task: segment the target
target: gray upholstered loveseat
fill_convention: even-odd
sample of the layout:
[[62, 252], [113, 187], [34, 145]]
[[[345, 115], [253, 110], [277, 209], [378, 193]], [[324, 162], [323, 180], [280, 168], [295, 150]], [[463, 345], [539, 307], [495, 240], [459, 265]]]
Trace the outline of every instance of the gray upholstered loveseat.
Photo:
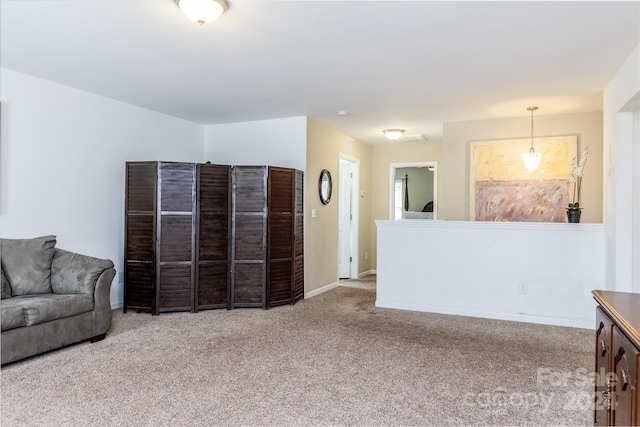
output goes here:
[[71, 344], [87, 340], [95, 342], [104, 338], [111, 325], [110, 290], [115, 271], [112, 261], [69, 252], [55, 247], [56, 241], [55, 235], [30, 239], [0, 239], [0, 249], [2, 280], [1, 321], [1, 364], [5, 364]]

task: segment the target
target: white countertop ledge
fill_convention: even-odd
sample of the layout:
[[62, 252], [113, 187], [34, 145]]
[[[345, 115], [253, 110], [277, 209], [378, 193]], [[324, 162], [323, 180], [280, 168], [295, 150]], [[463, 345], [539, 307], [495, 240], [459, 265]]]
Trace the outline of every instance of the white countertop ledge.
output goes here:
[[455, 229], [482, 229], [505, 230], [541, 230], [595, 232], [605, 232], [605, 225], [600, 223], [564, 223], [542, 222], [501, 222], [479, 221], [457, 221], [435, 220], [411, 219], [407, 220], [374, 220], [378, 228], [429, 228], [444, 229], [448, 228]]

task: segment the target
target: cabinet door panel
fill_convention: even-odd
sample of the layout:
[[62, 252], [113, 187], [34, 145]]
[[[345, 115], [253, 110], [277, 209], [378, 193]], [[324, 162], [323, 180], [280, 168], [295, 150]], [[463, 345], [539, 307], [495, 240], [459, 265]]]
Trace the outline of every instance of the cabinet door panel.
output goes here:
[[637, 400], [638, 387], [637, 370], [636, 366], [640, 353], [619, 329], [618, 327], [614, 327], [612, 352], [613, 360], [613, 371], [615, 374], [616, 382], [614, 387], [615, 399], [615, 406], [612, 412], [612, 424], [617, 425], [628, 426], [637, 425], [637, 408], [634, 408], [634, 404]]
[[596, 349], [595, 366], [596, 375], [595, 392], [595, 398], [594, 425], [609, 425], [611, 413], [607, 406], [604, 398], [609, 390], [608, 380], [610, 371], [612, 372], [610, 364], [611, 358], [611, 354], [613, 323], [607, 314], [599, 307], [596, 308], [596, 340], [595, 345]]

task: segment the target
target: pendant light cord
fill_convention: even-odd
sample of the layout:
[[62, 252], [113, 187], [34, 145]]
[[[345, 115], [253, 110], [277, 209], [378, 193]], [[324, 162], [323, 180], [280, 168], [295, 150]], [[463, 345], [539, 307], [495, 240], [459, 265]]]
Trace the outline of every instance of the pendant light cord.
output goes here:
[[526, 108], [531, 111], [531, 142], [530, 153], [534, 153], [535, 152], [534, 147], [534, 137], [533, 139], [534, 129], [533, 112], [539, 108], [537, 106], [534, 106]]

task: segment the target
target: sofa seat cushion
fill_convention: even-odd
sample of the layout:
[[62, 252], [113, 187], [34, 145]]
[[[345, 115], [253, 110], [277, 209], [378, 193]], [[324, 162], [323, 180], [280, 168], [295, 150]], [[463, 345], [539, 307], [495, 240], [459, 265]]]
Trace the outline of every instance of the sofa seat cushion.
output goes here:
[[[41, 294], [39, 295], [27, 295], [9, 298], [1, 301], [2, 319], [2, 330], [5, 330], [5, 311], [13, 314], [16, 307], [22, 309], [25, 326], [30, 326], [63, 318], [74, 316], [83, 313], [92, 311], [94, 307], [93, 295], [79, 294]], [[14, 324], [15, 320], [9, 322]]]

